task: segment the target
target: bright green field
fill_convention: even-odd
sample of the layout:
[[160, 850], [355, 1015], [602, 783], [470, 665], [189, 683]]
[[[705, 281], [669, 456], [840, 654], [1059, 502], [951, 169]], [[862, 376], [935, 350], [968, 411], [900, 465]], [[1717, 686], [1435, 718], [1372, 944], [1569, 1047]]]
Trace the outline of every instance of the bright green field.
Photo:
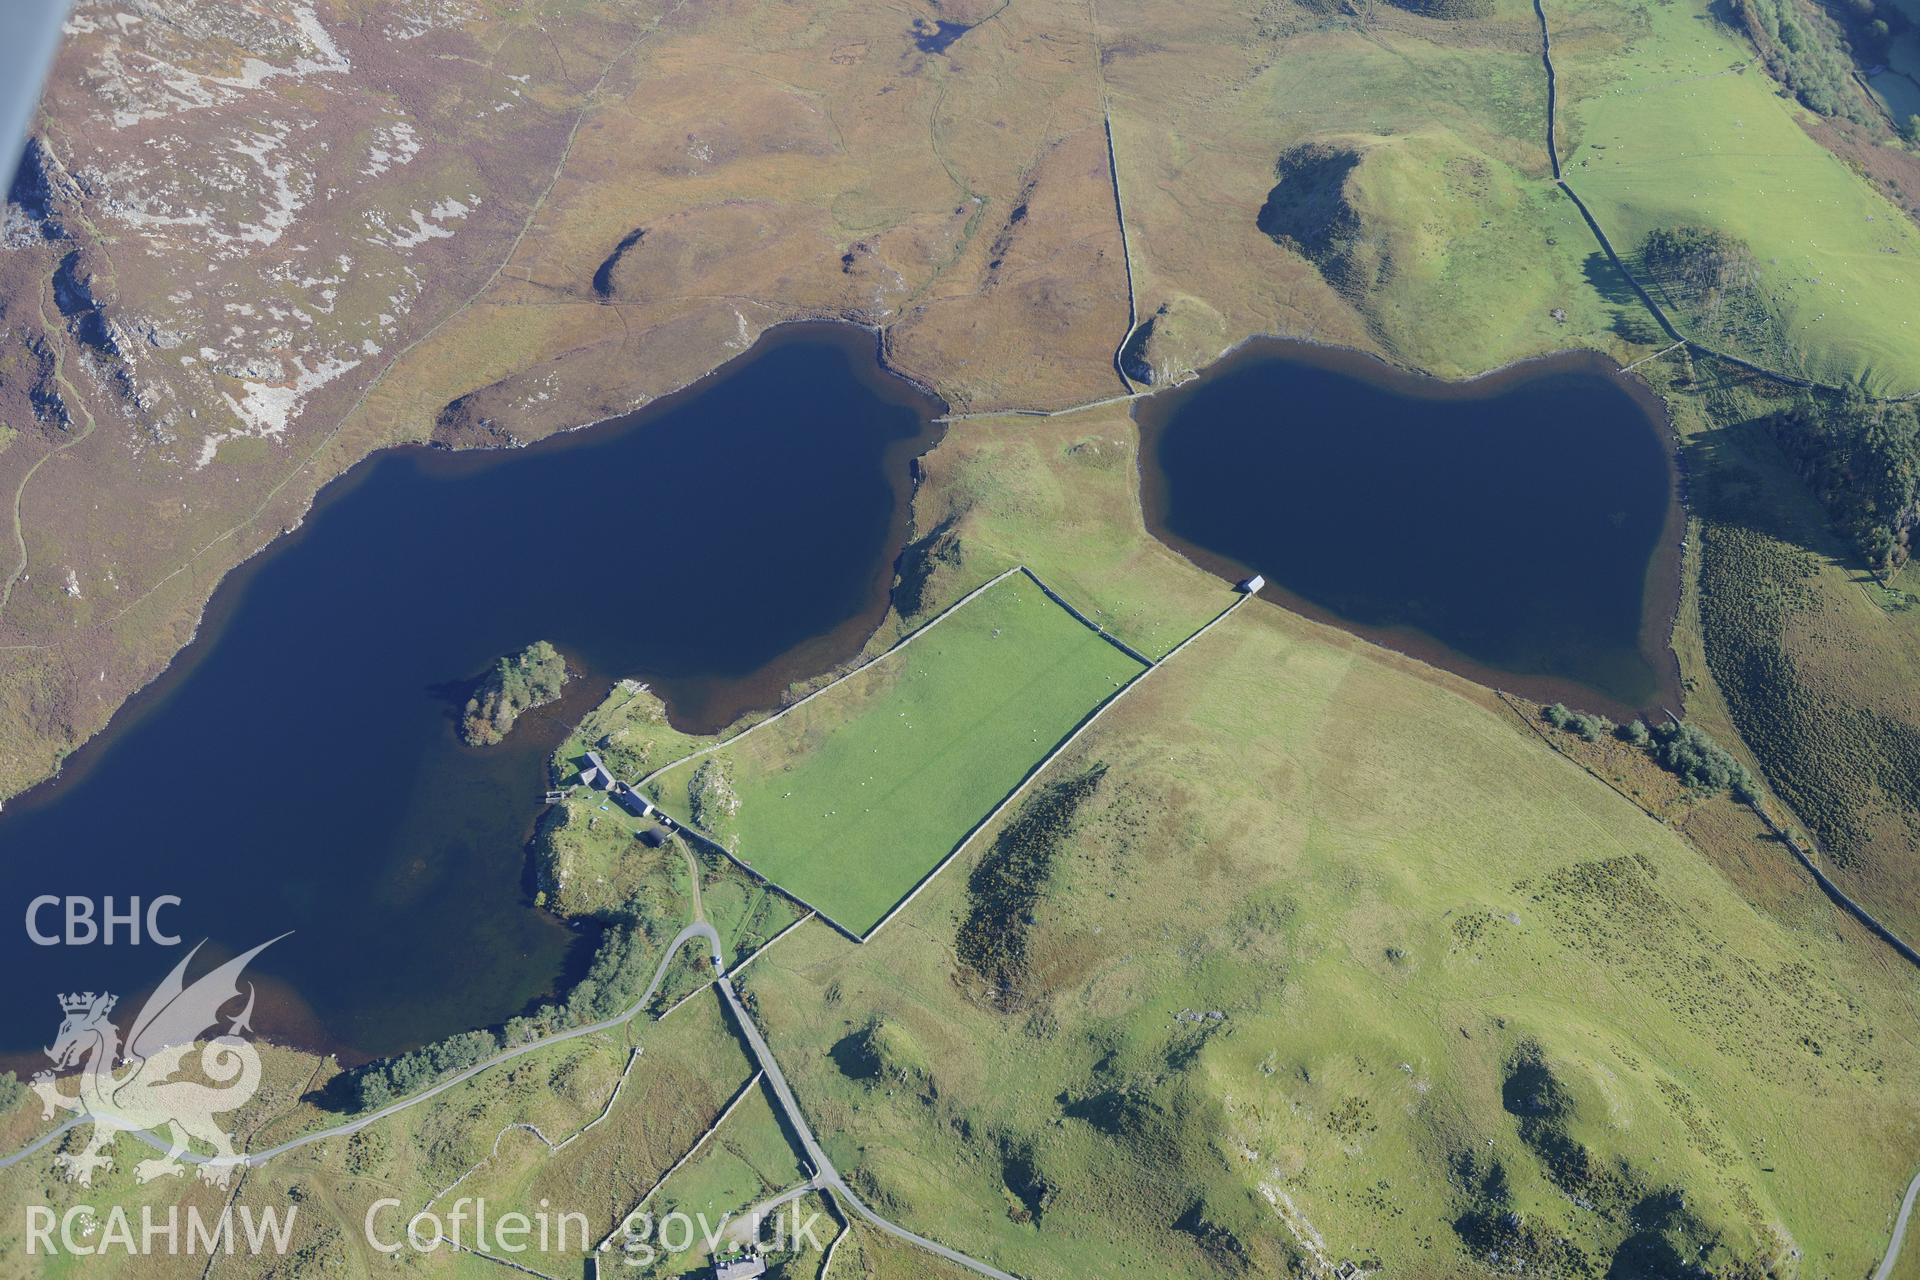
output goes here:
[[[816, 699], [716, 754], [729, 766], [740, 803], [734, 831], [740, 855], [765, 875], [852, 931], [864, 933], [907, 893], [1089, 713], [1142, 670], [1142, 666], [1073, 618], [1023, 575], [1014, 575], [977, 598], [916, 640]], [[660, 804], [676, 817], [687, 813], [686, 785], [693, 768], [684, 764], [655, 781]]]
[[1554, 47], [1563, 87], [1565, 173], [1622, 253], [1633, 253], [1652, 229], [1687, 224], [1717, 226], [1747, 241], [1762, 271], [1761, 290], [1781, 329], [1772, 350], [1747, 349], [1737, 353], [1828, 383], [1858, 382], [1879, 395], [1920, 389], [1920, 319], [1913, 304], [1920, 295], [1920, 228], [1799, 128], [1792, 105], [1757, 65], [1733, 72], [1752, 52], [1731, 30], [1707, 16], [1704, 2], [1624, 6], [1641, 12], [1644, 33], [1623, 49], [1605, 48], [1579, 34], [1591, 15], [1617, 13], [1622, 5], [1548, 5], [1548, 17], [1572, 30], [1572, 38]]

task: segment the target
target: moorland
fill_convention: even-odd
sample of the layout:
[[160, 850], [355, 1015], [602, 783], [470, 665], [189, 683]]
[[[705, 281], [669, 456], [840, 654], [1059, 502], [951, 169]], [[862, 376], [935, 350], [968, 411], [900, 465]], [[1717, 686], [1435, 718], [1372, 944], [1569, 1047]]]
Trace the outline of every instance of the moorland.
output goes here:
[[[1397, 1275], [1862, 1275], [1879, 1264], [1920, 1151], [1913, 968], [1809, 879], [1782, 830], [1890, 929], [1914, 937], [1920, 587], [1909, 560], [1920, 163], [1870, 53], [1910, 66], [1910, 20], [1796, 4], [1560, 0], [1346, 5], [952, 0], [931, 6], [571, 5], [307, 7], [293, 23], [224, 5], [176, 25], [76, 20], [9, 215], [0, 286], [12, 330], [0, 398], [18, 563], [0, 597], [4, 786], [16, 792], [55, 770], [188, 641], [218, 580], [301, 521], [321, 484], [383, 446], [521, 444], [670, 395], [785, 320], [831, 317], [874, 327], [885, 361], [952, 405], [944, 436], [917, 460], [895, 583], [864, 640], [712, 734], [621, 685], [553, 753], [561, 789], [530, 848], [541, 909], [601, 931], [587, 974], [515, 1018], [372, 1065], [272, 1045], [264, 1089], [235, 1119], [251, 1150], [328, 1131], [360, 1108], [525, 1049], [363, 1128], [288, 1149], [225, 1191], [113, 1169], [81, 1188], [39, 1157], [0, 1170], [8, 1204], [301, 1204], [293, 1262], [220, 1261], [235, 1273], [370, 1274], [387, 1267], [358, 1229], [375, 1199], [429, 1207], [449, 1191], [578, 1208], [598, 1239], [643, 1205], [744, 1209], [790, 1191], [837, 1219], [833, 1276], [949, 1273], [849, 1204], [1018, 1276], [1328, 1274], [1347, 1262]], [[1131, 394], [1190, 379], [1256, 333], [1353, 348], [1448, 379], [1575, 347], [1633, 366], [1672, 415], [1686, 525], [1671, 643], [1686, 721], [1748, 772], [1735, 790], [1689, 785], [1654, 753], [1564, 714], [1257, 598], [1224, 612], [1231, 586], [1148, 534]], [[625, 778], [714, 764], [678, 816], [710, 834], [666, 834], [567, 775], [591, 747]], [[817, 1189], [739, 1018], [763, 1035], [845, 1188]], [[811, 817], [854, 814], [862, 781], [918, 798], [911, 841]], [[888, 927], [856, 942], [799, 903], [839, 870], [854, 928], [920, 887]], [[667, 943], [698, 922], [714, 928], [742, 1013], [718, 999], [712, 967]], [[107, 1258], [87, 1274], [200, 1274], [205, 1260]], [[409, 1260], [419, 1274], [491, 1274], [496, 1261], [443, 1250]], [[49, 1127], [17, 1088], [3, 1117], [10, 1152]], [[579, 1274], [577, 1249], [517, 1256], [543, 1275]], [[36, 1275], [9, 1217], [0, 1270]], [[811, 1246], [780, 1260], [790, 1275], [829, 1271]]]

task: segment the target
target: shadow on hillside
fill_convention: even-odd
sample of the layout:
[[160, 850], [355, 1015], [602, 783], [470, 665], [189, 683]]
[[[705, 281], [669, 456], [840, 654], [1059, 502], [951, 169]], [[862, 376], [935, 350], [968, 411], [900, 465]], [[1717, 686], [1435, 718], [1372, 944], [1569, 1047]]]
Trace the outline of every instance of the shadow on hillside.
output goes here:
[[1683, 449], [1689, 511], [1710, 522], [1751, 531], [1810, 552], [1861, 576], [1866, 572], [1863, 562], [1833, 529], [1822, 506], [1793, 470], [1790, 462], [1773, 437], [1771, 423], [1762, 415], [1717, 427], [1694, 437]]
[[1655, 348], [1665, 346], [1670, 341], [1626, 276], [1603, 251], [1595, 249], [1582, 261], [1582, 274], [1587, 284], [1615, 310], [1611, 328], [1615, 334], [1626, 341]]

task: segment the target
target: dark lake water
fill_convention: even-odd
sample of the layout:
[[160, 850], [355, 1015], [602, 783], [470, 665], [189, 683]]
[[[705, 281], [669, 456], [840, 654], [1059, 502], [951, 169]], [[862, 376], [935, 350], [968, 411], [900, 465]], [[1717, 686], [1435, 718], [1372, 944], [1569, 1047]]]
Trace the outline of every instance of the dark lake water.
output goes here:
[[1141, 400], [1143, 502], [1154, 533], [1207, 567], [1232, 577], [1263, 573], [1270, 594], [1289, 606], [1496, 687], [1618, 715], [1679, 704], [1677, 667], [1668, 643], [1678, 592], [1679, 509], [1663, 408], [1651, 392], [1599, 356], [1575, 353], [1532, 362], [1468, 383], [1449, 383], [1404, 373], [1357, 353], [1265, 339], [1240, 349], [1192, 384]]
[[[51, 784], [9, 804], [0, 819], [7, 927], [0, 929], [0, 1052], [10, 1056], [49, 1043], [59, 1019], [57, 991], [142, 991], [178, 960], [178, 948], [34, 947], [20, 924], [37, 894], [181, 896], [168, 922], [185, 939], [235, 951], [295, 929], [253, 964], [272, 1000], [256, 1025], [282, 1038], [355, 1056], [386, 1053], [509, 1016], [561, 984], [594, 941], [532, 907], [523, 848], [541, 805], [547, 752], [619, 676], [649, 680], [681, 727], [709, 731], [856, 651], [881, 619], [908, 516], [911, 460], [934, 442], [939, 402], [879, 367], [873, 335], [844, 325], [782, 326], [712, 377], [625, 419], [507, 453], [389, 450], [329, 486], [301, 531], [236, 574], [217, 593], [199, 639]], [[584, 676], [563, 702], [524, 719], [503, 745], [475, 750], [457, 742], [453, 720], [473, 682], [495, 657], [540, 639], [552, 640]]]
[[944, 53], [972, 28], [971, 24], [937, 19], [927, 26], [915, 25], [914, 40], [918, 50], [930, 53]]

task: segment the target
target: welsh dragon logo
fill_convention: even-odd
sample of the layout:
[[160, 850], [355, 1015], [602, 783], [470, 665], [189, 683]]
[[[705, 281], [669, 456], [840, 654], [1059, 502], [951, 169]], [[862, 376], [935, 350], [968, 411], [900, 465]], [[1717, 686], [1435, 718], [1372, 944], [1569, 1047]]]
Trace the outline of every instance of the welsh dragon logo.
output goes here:
[[[261, 1062], [255, 1047], [240, 1034], [249, 1030], [255, 995], [247, 983], [245, 1007], [228, 1023], [226, 1032], [201, 1041], [202, 1034], [218, 1029], [224, 1007], [241, 995], [240, 976], [246, 965], [277, 937], [234, 958], [187, 985], [186, 970], [203, 943], [193, 947], [152, 994], [131, 1024], [124, 1043], [110, 1016], [118, 1000], [114, 994], [89, 992], [60, 996], [63, 1019], [53, 1045], [45, 1051], [60, 1071], [79, 1065], [77, 1095], [61, 1093], [53, 1069], [37, 1073], [31, 1086], [42, 1100], [45, 1119], [64, 1109], [94, 1122], [89, 1140], [82, 1152], [57, 1155], [55, 1165], [72, 1181], [89, 1186], [94, 1170], [111, 1168], [109, 1150], [121, 1132], [168, 1133], [169, 1148], [162, 1157], [140, 1161], [134, 1172], [141, 1183], [185, 1172], [180, 1158], [196, 1140], [212, 1148], [212, 1156], [198, 1161], [198, 1176], [215, 1186], [226, 1186], [234, 1168], [244, 1160], [215, 1116], [244, 1106], [260, 1086]], [[196, 1048], [198, 1073], [213, 1084], [179, 1076]]]

